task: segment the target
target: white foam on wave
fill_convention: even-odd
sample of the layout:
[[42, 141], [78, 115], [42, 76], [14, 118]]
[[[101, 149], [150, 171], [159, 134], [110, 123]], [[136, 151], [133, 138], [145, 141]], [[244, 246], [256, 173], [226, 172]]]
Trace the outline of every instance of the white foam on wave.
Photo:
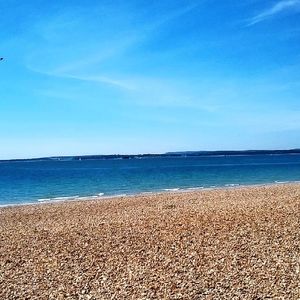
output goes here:
[[80, 197], [77, 195], [73, 196], [64, 196], [49, 198], [42, 198], [36, 200], [39, 202], [46, 202], [61, 201], [70, 200], [77, 199]]
[[188, 190], [195, 190], [204, 189], [204, 187], [202, 186], [198, 187], [192, 187], [186, 189]]
[[162, 189], [165, 191], [177, 191], [181, 189], [179, 188], [171, 188], [167, 189]]
[[102, 195], [103, 197], [104, 193], [99, 193], [95, 195], [93, 195], [83, 196], [75, 198], [73, 199], [76, 200], [83, 200], [96, 199], [103, 198]]
[[290, 182], [288, 181], [275, 181], [275, 183], [280, 184], [285, 184]]
[[37, 199], [38, 202], [51, 201], [51, 198], [40, 198], [42, 199]]
[[74, 195], [76, 196], [67, 196], [55, 197], [51, 199], [55, 201], [57, 200], [58, 201], [65, 200], [69, 200], [79, 198], [79, 195]]
[[76, 195], [74, 196], [64, 196], [48, 198], [42, 198], [36, 200], [39, 202], [52, 202], [59, 201], [76, 200], [83, 200], [94, 199], [102, 197], [105, 194], [103, 193], [98, 193], [97, 195], [83, 196]]
[[225, 184], [226, 187], [232, 187], [239, 186], [239, 184], [229, 183], [231, 184]]

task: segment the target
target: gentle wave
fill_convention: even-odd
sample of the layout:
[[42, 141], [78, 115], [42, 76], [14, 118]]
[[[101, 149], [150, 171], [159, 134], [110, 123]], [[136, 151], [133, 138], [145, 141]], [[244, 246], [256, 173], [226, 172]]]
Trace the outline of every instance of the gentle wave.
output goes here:
[[42, 198], [36, 200], [39, 202], [52, 202], [59, 201], [76, 200], [83, 200], [99, 198], [103, 196], [105, 194], [103, 193], [98, 193], [97, 195], [83, 196], [76, 195], [74, 196], [65, 196], [49, 198]]
[[47, 198], [43, 198], [37, 199], [38, 202], [53, 201], [61, 201], [70, 200], [77, 199], [80, 197], [77, 195], [73, 196], [67, 196], [59, 197]]
[[50, 198], [40, 198], [42, 199], [37, 199], [38, 202], [50, 201], [52, 199]]
[[231, 184], [225, 184], [226, 187], [233, 187], [241, 185], [239, 184], [235, 184], [231, 183], [233, 184], [229, 183]]
[[179, 188], [170, 188], [166, 189], [162, 189], [165, 191], [177, 191], [181, 189]]
[[200, 187], [192, 187], [186, 189], [188, 190], [195, 190], [204, 189], [204, 187], [202, 186], [198, 186]]

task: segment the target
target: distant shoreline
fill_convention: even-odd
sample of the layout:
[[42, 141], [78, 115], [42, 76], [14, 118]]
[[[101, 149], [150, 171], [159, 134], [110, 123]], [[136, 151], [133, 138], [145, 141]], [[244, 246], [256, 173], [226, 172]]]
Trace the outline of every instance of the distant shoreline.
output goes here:
[[205, 151], [188, 151], [170, 152], [159, 154], [150, 153], [140, 154], [121, 154], [99, 155], [85, 155], [63, 156], [56, 156], [33, 158], [7, 159], [0, 160], [0, 164], [2, 162], [43, 161], [69, 161], [92, 160], [122, 159], [131, 159], [154, 158], [160, 158], [164, 157], [168, 158], [175, 157], [199, 157], [222, 156], [243, 156], [266, 155], [300, 155], [300, 149], [296, 149], [278, 150], [227, 150]]

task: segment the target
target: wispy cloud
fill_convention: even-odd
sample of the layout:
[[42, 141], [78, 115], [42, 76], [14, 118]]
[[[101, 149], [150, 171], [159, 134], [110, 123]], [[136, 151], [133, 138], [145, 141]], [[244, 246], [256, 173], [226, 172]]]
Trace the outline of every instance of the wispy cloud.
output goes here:
[[[35, 31], [41, 38], [43, 42], [38, 48], [39, 50], [28, 58], [25, 66], [31, 71], [45, 75], [65, 79], [69, 79], [92, 82], [118, 89], [122, 89], [125, 94], [130, 93], [130, 95], [142, 96], [155, 94], [153, 88], [158, 88], [157, 84], [153, 84], [153, 80], [142, 78], [138, 73], [134, 71], [130, 74], [122, 72], [120, 67], [117, 68], [117, 76], [114, 69], [119, 63], [122, 65], [124, 59], [129, 60], [136, 60], [131, 56], [130, 51], [151, 38], [159, 32], [164, 26], [190, 12], [201, 4], [203, 1], [197, 1], [192, 4], [168, 10], [154, 17], [153, 20], [145, 19], [138, 28], [121, 15], [118, 19], [122, 20], [125, 19], [124, 24], [116, 31], [114, 26], [108, 25], [111, 23], [104, 18], [104, 22], [105, 26], [100, 27], [96, 34], [94, 33], [90, 34], [80, 27], [83, 23], [88, 23], [89, 28], [94, 28], [94, 21], [86, 20], [81, 11], [77, 11], [50, 16], [49, 19], [41, 21], [38, 25], [34, 26]], [[156, 99], [160, 99], [160, 103], [168, 103], [174, 101], [176, 93], [173, 88], [167, 88], [159, 84], [160, 93], [157, 92]], [[78, 31], [78, 36], [84, 36], [85, 39], [90, 38], [89, 42], [89, 46], [85, 47], [85, 44], [78, 43], [77, 35], [73, 36], [74, 31]], [[66, 45], [64, 49], [70, 49], [70, 45], [75, 45], [72, 49], [70, 58], [70, 51], [61, 50], [61, 45]], [[46, 52], [49, 53], [47, 60], [42, 59]], [[149, 103], [153, 101], [149, 95], [147, 99], [150, 98]], [[153, 89], [144, 87], [150, 85]], [[75, 17], [76, 23], [72, 21]], [[139, 11], [134, 13], [138, 15]]]
[[[51, 54], [52, 50], [57, 51], [63, 47], [73, 51], [73, 59], [68, 59], [66, 63], [58, 66], [55, 70], [61, 72], [66, 72], [76, 70], [89, 65], [105, 61], [124, 54], [129, 49], [139, 45], [146, 40], [151, 39], [152, 35], [157, 33], [161, 28], [165, 26], [170, 22], [188, 13], [200, 5], [199, 1], [193, 4], [167, 10], [158, 15], [154, 15], [152, 19], [145, 18], [138, 27], [134, 24], [133, 15], [137, 19], [141, 18], [142, 13], [137, 10], [129, 12], [132, 16], [128, 17], [126, 12], [115, 11], [115, 8], [107, 11], [104, 5], [103, 9], [105, 13], [101, 20], [102, 26], [95, 32], [95, 26], [99, 26], [93, 18], [87, 16], [81, 9], [68, 12], [60, 13], [40, 22], [33, 27], [34, 34], [40, 36], [42, 47], [42, 52], [44, 53], [43, 45], [47, 46], [47, 52]], [[111, 19], [104, 16], [112, 13], [116, 16]], [[84, 39], [85, 43], [78, 43], [78, 37]]]
[[200, 4], [200, 2], [196, 2], [196, 3], [190, 5], [184, 6], [179, 9], [171, 11], [166, 14], [162, 15], [160, 19], [155, 22], [148, 27], [148, 30], [154, 30], [168, 22], [178, 18], [188, 13], [199, 6]]
[[59, 75], [61, 77], [67, 78], [84, 81], [94, 82], [104, 84], [106, 84], [120, 88], [128, 90], [134, 90], [135, 88], [134, 86], [129, 83], [125, 82], [127, 81], [117, 79], [113, 79], [105, 76], [81, 76], [65, 74]]
[[271, 7], [253, 17], [249, 20], [247, 22], [247, 26], [251, 26], [266, 20], [267, 19], [275, 16], [284, 12], [300, 12], [300, 0], [284, 0], [276, 3]]
[[105, 84], [119, 88], [127, 90], [135, 90], [135, 86], [130, 83], [131, 82], [127, 82], [124, 80], [114, 79], [106, 76], [98, 75], [78, 75], [62, 73], [49, 71], [40, 70], [31, 66], [28, 65], [27, 68], [32, 71], [41, 74], [48, 76], [58, 77], [59, 78], [72, 79], [76, 80], [83, 81], [93, 82], [101, 84]]
[[[121, 14], [118, 19], [122, 20], [126, 19], [117, 32], [114, 27], [104, 18], [104, 25], [95, 33], [90, 34], [84, 30], [82, 24], [88, 23], [89, 28], [94, 28], [94, 22], [85, 19], [85, 14], [78, 10], [52, 16], [47, 20], [42, 21], [34, 27], [35, 33], [41, 37], [42, 43], [37, 48], [40, 49], [27, 57], [26, 67], [31, 71], [50, 76], [106, 84], [112, 87], [121, 88], [125, 90], [133, 90], [137, 89], [133, 80], [127, 80], [128, 74], [117, 76], [122, 79], [113, 78], [111, 70], [115, 65], [122, 64], [123, 57], [127, 54], [126, 60], [130, 59], [129, 51], [149, 39], [168, 23], [190, 12], [200, 4], [200, 0], [195, 3], [168, 11], [151, 20], [146, 19], [138, 29], [134, 26]], [[73, 36], [78, 30], [78, 36], [84, 36], [84, 39], [90, 38], [88, 45], [78, 43], [78, 39], [77, 34]], [[44, 61], [45, 52], [48, 53], [48, 59]], [[65, 45], [65, 49], [70, 51], [62, 50], [61, 45]], [[102, 67], [106, 63], [106, 70]], [[95, 73], [95, 66], [99, 66]], [[78, 21], [71, 22], [74, 18]], [[118, 73], [123, 73], [119, 69]], [[139, 12], [135, 12], [137, 16]]]

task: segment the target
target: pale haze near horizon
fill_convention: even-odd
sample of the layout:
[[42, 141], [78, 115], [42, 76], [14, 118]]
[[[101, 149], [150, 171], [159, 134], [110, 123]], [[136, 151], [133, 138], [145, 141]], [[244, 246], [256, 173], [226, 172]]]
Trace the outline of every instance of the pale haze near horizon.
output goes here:
[[0, 0], [1, 19], [0, 44], [0, 56], [5, 58], [0, 63], [0, 159], [69, 155], [134, 153], [161, 153], [171, 151], [200, 150], [281, 149], [300, 148], [300, 0], [274, 1], [102, 1], [28, 1]]

